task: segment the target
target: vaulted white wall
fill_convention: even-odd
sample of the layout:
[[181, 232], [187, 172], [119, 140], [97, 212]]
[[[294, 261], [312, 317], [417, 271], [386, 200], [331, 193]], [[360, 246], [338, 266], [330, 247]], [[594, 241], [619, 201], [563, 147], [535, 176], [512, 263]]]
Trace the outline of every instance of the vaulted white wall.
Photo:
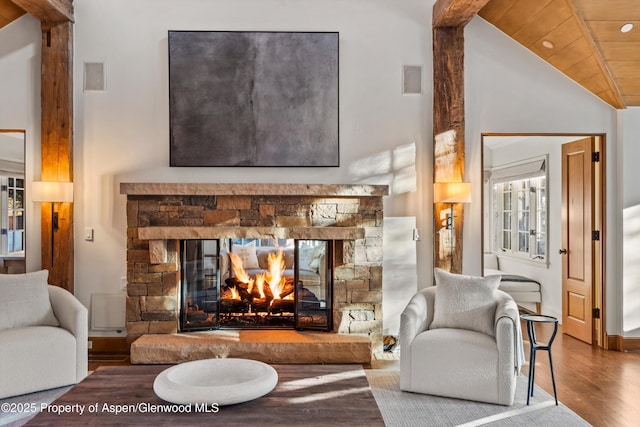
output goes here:
[[[180, 0], [111, 0], [103, 2], [75, 0], [75, 117], [76, 237], [76, 295], [88, 306], [92, 292], [120, 292], [120, 277], [126, 276], [126, 240], [125, 197], [119, 194], [119, 182], [175, 182], [374, 183], [391, 184], [393, 194], [385, 199], [385, 216], [417, 218], [418, 227], [425, 229], [431, 222], [423, 197], [419, 196], [423, 181], [431, 175], [428, 155], [430, 148], [430, 83], [422, 96], [402, 96], [402, 64], [424, 65], [424, 81], [429, 83], [430, 39], [431, 4], [422, 0], [387, 1], [383, 0]], [[338, 31], [340, 40], [340, 168], [169, 168], [168, 76], [167, 30], [322, 31]], [[82, 92], [83, 62], [105, 62], [106, 92]], [[418, 249], [422, 257], [430, 260], [430, 239], [426, 236]], [[85, 226], [96, 229], [93, 243], [82, 239]]]
[[[620, 268], [617, 261], [621, 254], [620, 213], [618, 207], [618, 150], [617, 111], [612, 108], [491, 25], [477, 16], [467, 26], [465, 32], [465, 60], [466, 180], [472, 182], [472, 203], [466, 207], [465, 215], [463, 272], [480, 274], [482, 249], [481, 226], [481, 133], [605, 133], [607, 158], [607, 206], [606, 211], [607, 229], [606, 290], [607, 330], [609, 334], [621, 334], [621, 308], [618, 296], [622, 291]], [[550, 191], [559, 191], [553, 187]]]
[[640, 181], [638, 162], [640, 158], [640, 108], [635, 107], [619, 112], [619, 120], [623, 145], [620, 156], [623, 168], [618, 172], [618, 184], [622, 188], [623, 242], [623, 255], [618, 264], [622, 269], [623, 279], [623, 291], [620, 297], [623, 311], [622, 326], [622, 335], [640, 337], [640, 185], [636, 184]]

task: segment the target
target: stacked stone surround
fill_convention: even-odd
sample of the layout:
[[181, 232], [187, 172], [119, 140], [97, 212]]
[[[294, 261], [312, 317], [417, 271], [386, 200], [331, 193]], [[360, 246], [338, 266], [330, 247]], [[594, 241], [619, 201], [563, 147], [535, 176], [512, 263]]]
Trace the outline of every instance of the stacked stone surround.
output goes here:
[[179, 300], [180, 274], [179, 243], [180, 239], [201, 238], [264, 237], [335, 240], [333, 291], [333, 333], [369, 335], [372, 341], [372, 351], [382, 351], [382, 252], [383, 196], [388, 194], [387, 186], [315, 184], [182, 184], [156, 183], [121, 183], [121, 193], [127, 195], [127, 331], [130, 342], [144, 334], [173, 334], [179, 332]]

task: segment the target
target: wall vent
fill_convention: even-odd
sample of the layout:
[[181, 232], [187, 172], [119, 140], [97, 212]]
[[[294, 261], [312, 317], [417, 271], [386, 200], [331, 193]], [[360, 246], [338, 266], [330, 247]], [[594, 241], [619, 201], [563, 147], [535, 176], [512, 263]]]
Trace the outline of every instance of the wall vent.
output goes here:
[[422, 94], [422, 66], [414, 65], [403, 65], [403, 94]]
[[103, 91], [106, 89], [105, 80], [105, 74], [104, 63], [84, 63], [84, 91]]

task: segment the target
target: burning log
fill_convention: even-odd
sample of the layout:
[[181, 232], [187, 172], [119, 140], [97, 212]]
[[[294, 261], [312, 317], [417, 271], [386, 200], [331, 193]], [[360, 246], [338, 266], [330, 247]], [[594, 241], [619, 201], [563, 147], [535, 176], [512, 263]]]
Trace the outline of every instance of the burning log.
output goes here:
[[252, 311], [255, 313], [267, 313], [270, 305], [270, 300], [268, 301], [264, 299], [254, 299], [252, 305]]
[[264, 291], [265, 299], [268, 301], [270, 301], [274, 299], [275, 297], [270, 287], [271, 286], [264, 286]]
[[227, 278], [225, 281], [226, 286], [221, 287], [221, 293], [223, 298], [238, 299], [244, 301], [251, 302], [254, 298], [249, 288], [249, 284], [240, 281], [235, 278]]
[[237, 292], [238, 290], [239, 297], [242, 301], [246, 301], [250, 302], [253, 300], [253, 296], [252, 296], [250, 291], [249, 290], [249, 284], [245, 283], [240, 283], [236, 286]]
[[274, 296], [269, 285], [265, 282], [266, 278], [265, 274], [257, 274], [255, 280], [252, 284], [250, 292], [254, 299], [255, 300], [263, 300], [267, 302], [267, 304], [274, 299]]
[[220, 300], [220, 313], [244, 313], [248, 312], [249, 304], [245, 301], [234, 299], [229, 299], [225, 298]]
[[314, 293], [307, 289], [302, 287], [298, 289], [298, 300], [301, 301], [301, 307], [304, 309], [320, 309], [320, 302]]
[[282, 289], [282, 291], [279, 295], [280, 300], [281, 299], [285, 299], [288, 295], [290, 295], [293, 293], [295, 288], [294, 289], [293, 280], [291, 279], [287, 279]]
[[250, 291], [253, 301], [258, 301], [256, 300], [264, 299], [260, 293], [259, 289], [255, 286], [253, 286]]
[[241, 281], [234, 277], [230, 277], [230, 278], [225, 279], [225, 283], [226, 287], [230, 288], [234, 288], [243, 283], [245, 282], [241, 282]]
[[269, 312], [272, 314], [285, 313], [293, 313], [295, 310], [294, 301], [291, 299], [278, 299], [274, 300], [269, 308]]

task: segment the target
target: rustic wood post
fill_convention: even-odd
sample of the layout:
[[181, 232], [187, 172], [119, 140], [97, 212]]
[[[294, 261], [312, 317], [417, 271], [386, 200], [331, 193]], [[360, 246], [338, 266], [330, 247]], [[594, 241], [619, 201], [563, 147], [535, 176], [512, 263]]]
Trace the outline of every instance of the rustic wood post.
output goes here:
[[[464, 27], [459, 27], [433, 28], [434, 74], [434, 101], [433, 120], [434, 142], [434, 182], [459, 182], [463, 180], [464, 170], [464, 72], [463, 68], [464, 50]], [[447, 228], [447, 217], [450, 213], [451, 205], [442, 203], [434, 203], [434, 266], [458, 273], [462, 271], [462, 249], [463, 213], [462, 204], [453, 204], [454, 220], [454, 243], [450, 249], [444, 247], [450, 232]], [[453, 257], [448, 251], [453, 250]]]
[[[434, 143], [433, 182], [462, 182], [464, 177], [465, 138], [464, 85], [464, 27], [489, 0], [438, 0], [433, 6], [433, 62], [434, 96], [433, 121]], [[450, 231], [446, 227], [446, 218], [452, 208], [450, 204], [434, 203], [434, 266], [458, 273], [462, 272], [463, 229], [464, 221], [462, 204], [454, 204], [454, 234], [453, 258], [443, 245]]]
[[[42, 30], [41, 87], [41, 172], [43, 181], [54, 181], [73, 182], [73, 9], [72, 0], [11, 0], [40, 21]], [[41, 266], [49, 270], [49, 283], [60, 286], [72, 292], [74, 288], [74, 254], [73, 203], [55, 203], [55, 209], [58, 213], [60, 227], [55, 231], [54, 246], [52, 255], [52, 223], [50, 203], [42, 203], [41, 224]]]
[[[42, 23], [42, 48], [41, 93], [42, 110], [41, 137], [42, 181], [53, 181], [73, 182], [73, 25], [70, 21], [53, 25], [46, 23]], [[50, 271], [49, 282], [73, 292], [74, 286], [74, 254], [73, 203], [55, 203], [55, 209], [58, 213], [58, 228], [55, 232], [53, 255], [51, 241], [51, 209], [49, 203], [43, 203], [41, 219], [42, 266]]]

